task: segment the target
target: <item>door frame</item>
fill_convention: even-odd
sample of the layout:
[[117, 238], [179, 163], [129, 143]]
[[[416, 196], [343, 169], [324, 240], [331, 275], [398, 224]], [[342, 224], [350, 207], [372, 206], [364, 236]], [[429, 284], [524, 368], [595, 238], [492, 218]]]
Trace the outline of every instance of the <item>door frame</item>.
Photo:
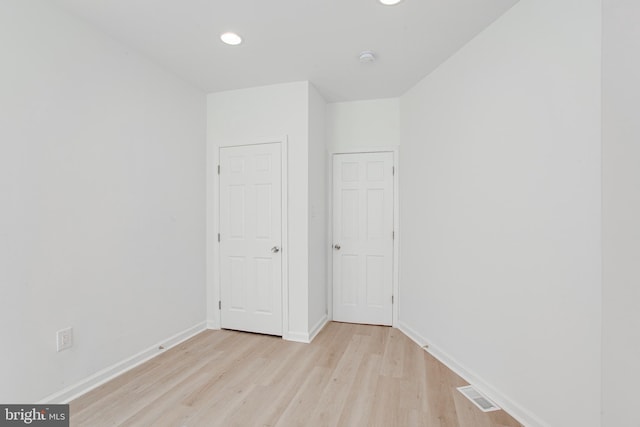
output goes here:
[[217, 236], [220, 231], [220, 177], [217, 172], [220, 159], [220, 150], [224, 148], [270, 144], [280, 144], [281, 150], [281, 250], [282, 306], [282, 339], [288, 339], [289, 327], [289, 291], [288, 268], [289, 259], [288, 254], [288, 142], [287, 136], [273, 138], [266, 138], [251, 142], [225, 143], [216, 145], [211, 151], [209, 158], [210, 163], [209, 172], [211, 186], [207, 186], [208, 199], [207, 208], [207, 252], [206, 272], [207, 282], [207, 309], [208, 315], [207, 328], [212, 329], [221, 329], [221, 311], [218, 307], [218, 302], [221, 294], [220, 247]]
[[393, 228], [394, 228], [392, 276], [393, 280], [392, 289], [394, 300], [392, 307], [392, 327], [398, 327], [399, 299], [399, 271], [398, 267], [400, 234], [399, 213], [399, 199], [398, 195], [399, 169], [398, 165], [399, 155], [399, 147], [372, 147], [370, 148], [360, 148], [336, 150], [330, 152], [328, 161], [329, 169], [327, 176], [327, 187], [329, 190], [327, 193], [328, 231], [329, 239], [327, 250], [327, 278], [328, 282], [327, 289], [327, 303], [329, 318], [333, 321], [333, 245], [334, 241], [333, 230], [333, 178], [334, 174], [333, 165], [333, 159], [335, 155], [346, 154], [389, 153], [393, 153], [393, 165], [394, 169], [393, 184]]

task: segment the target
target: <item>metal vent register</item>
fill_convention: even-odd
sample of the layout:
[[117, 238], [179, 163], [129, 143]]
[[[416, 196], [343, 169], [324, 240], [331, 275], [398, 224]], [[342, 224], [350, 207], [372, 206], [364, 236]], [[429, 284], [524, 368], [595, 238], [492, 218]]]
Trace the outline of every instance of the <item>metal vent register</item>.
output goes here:
[[480, 409], [481, 411], [486, 412], [496, 411], [501, 409], [497, 405], [484, 395], [479, 392], [472, 386], [465, 386], [463, 387], [458, 387], [457, 390], [459, 391]]

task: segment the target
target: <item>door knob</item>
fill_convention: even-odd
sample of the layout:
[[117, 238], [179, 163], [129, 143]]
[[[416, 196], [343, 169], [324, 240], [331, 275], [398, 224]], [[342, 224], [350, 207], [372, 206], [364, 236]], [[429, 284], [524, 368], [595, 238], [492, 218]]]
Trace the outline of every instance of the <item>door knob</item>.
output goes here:
[[335, 244], [334, 247], [336, 250], [340, 250], [341, 248], [342, 247], [338, 244]]
[[275, 246], [271, 248], [271, 252], [276, 253], [278, 253], [280, 250], [280, 248], [276, 246]]

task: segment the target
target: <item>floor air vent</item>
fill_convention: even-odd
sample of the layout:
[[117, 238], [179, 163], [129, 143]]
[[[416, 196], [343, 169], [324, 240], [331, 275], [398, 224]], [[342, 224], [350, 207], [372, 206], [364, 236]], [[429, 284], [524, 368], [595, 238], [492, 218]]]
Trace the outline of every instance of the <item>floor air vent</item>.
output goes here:
[[458, 387], [457, 389], [483, 412], [488, 412], [500, 410], [498, 406], [485, 396], [479, 392], [472, 386], [466, 386], [462, 387]]

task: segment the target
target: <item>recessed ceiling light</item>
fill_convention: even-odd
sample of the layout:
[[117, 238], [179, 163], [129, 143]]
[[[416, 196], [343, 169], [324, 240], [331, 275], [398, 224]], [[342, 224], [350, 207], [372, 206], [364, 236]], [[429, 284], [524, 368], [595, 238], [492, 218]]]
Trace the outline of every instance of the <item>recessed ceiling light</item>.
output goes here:
[[380, 3], [384, 5], [389, 5], [387, 6], [395, 5], [401, 2], [403, 0], [379, 0]]
[[223, 42], [229, 45], [238, 45], [242, 43], [242, 39], [238, 34], [231, 32], [226, 32], [221, 35], [220, 38]]

